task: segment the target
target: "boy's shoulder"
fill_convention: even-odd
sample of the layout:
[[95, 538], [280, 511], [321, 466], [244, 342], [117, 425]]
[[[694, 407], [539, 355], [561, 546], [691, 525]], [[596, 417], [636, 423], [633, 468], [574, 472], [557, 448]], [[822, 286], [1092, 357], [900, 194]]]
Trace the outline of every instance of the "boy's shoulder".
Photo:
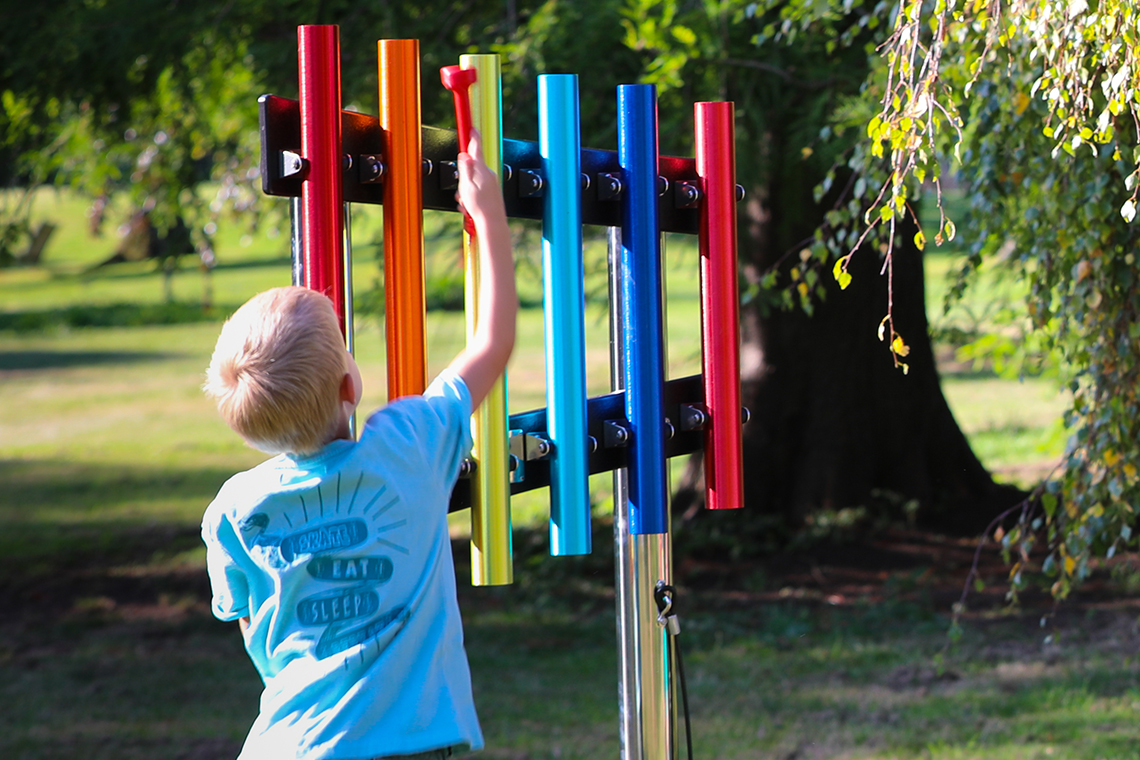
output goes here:
[[251, 468], [234, 474], [225, 481], [206, 510], [203, 522], [214, 522], [223, 515], [246, 511], [254, 507], [279, 484], [281, 467], [286, 459], [284, 455], [278, 455]]

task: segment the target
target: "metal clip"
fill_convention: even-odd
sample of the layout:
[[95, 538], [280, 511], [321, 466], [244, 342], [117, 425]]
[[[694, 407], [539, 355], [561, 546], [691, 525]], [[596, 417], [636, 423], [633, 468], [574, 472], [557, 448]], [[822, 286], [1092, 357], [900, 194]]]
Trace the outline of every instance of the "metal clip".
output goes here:
[[750, 421], [751, 417], [751, 410], [747, 407], [742, 407], [741, 424], [746, 424]]
[[302, 180], [307, 176], [309, 165], [308, 161], [302, 157], [297, 153], [290, 151], [281, 151], [281, 178], [299, 175]]
[[673, 587], [667, 584], [662, 580], [658, 580], [655, 586], [654, 597], [658, 609], [657, 624], [662, 627], [666, 628], [670, 635], [677, 636], [680, 632], [680, 625], [679, 620], [673, 610], [676, 591]]
[[746, 193], [745, 189], [743, 185], [737, 184], [735, 187], [736, 201], [738, 202], [742, 201], [745, 197]]
[[468, 478], [472, 476], [477, 469], [477, 463], [474, 459], [466, 458], [460, 463], [459, 478]]

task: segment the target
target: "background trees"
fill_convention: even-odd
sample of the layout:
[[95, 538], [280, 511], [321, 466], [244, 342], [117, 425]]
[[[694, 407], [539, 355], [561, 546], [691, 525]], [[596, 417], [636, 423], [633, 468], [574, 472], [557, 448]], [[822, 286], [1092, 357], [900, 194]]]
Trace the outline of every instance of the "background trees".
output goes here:
[[[738, 167], [749, 196], [741, 211], [746, 384], [755, 419], [748, 429], [750, 511], [740, 528], [764, 529], [758, 513], [796, 520], [816, 509], [861, 503], [882, 490], [919, 503], [918, 518], [930, 526], [975, 531], [1023, 495], [994, 485], [960, 434], [939, 390], [922, 300], [922, 247], [954, 233], [951, 224], [921, 233], [904, 218], [920, 192], [948, 166], [970, 182], [976, 262], [1012, 244], [1011, 273], [1034, 284], [1029, 322], [1012, 326], [1004, 345], [1057, 351], [1074, 369], [1076, 442], [1070, 451], [1067, 486], [1041, 501], [1042, 527], [1053, 530], [1062, 580], [1082, 573], [1089, 552], [1131, 541], [1128, 505], [1136, 483], [1132, 390], [1135, 386], [1131, 230], [1113, 209], [1125, 208], [1134, 140], [1116, 123], [1133, 109], [1131, 47], [1117, 47], [1116, 59], [1091, 52], [1101, 42], [1133, 33], [1135, 22], [1125, 2], [1108, 2], [1119, 25], [1062, 27], [1075, 58], [1037, 33], [1033, 12], [1021, 14], [1028, 37], [1002, 39], [997, 6], [967, 17], [953, 2], [936, 4], [933, 33], [916, 2], [682, 0], [545, 0], [359, 3], [244, 0], [189, 5], [165, 0], [105, 0], [81, 5], [64, 19], [42, 6], [13, 7], [0, 34], [0, 124], [5, 172], [22, 184], [67, 183], [97, 198], [125, 192], [164, 235], [184, 221], [198, 250], [206, 252], [217, 215], [236, 212], [255, 224], [263, 206], [256, 188], [256, 96], [266, 90], [290, 97], [296, 90], [295, 28], [298, 23], [340, 23], [346, 105], [372, 112], [376, 86], [374, 43], [378, 37], [419, 37], [425, 77], [466, 49], [495, 50], [505, 55], [505, 127], [510, 135], [533, 137], [534, 73], [566, 70], [581, 74], [584, 140], [602, 146], [613, 144], [614, 84], [641, 79], [660, 87], [663, 150], [687, 154], [691, 101], [726, 98], [738, 103]], [[446, 97], [423, 102], [427, 123], [450, 123]], [[1040, 6], [1073, 19], [1110, 16], [1055, 1]], [[961, 165], [937, 134], [961, 120]], [[1011, 548], [1035, 529], [1029, 512], [1020, 535], [1004, 534]], [[1034, 92], [1044, 59], [1059, 72]], [[1000, 31], [990, 45], [970, 24]], [[8, 229], [19, 231], [19, 208], [8, 208]], [[850, 258], [869, 221], [877, 224]], [[923, 68], [927, 51], [942, 53]]]

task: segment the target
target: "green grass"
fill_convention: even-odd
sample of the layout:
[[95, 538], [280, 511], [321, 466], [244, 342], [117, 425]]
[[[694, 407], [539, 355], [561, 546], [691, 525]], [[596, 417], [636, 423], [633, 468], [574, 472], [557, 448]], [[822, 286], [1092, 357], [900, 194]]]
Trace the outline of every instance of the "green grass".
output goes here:
[[[222, 229], [212, 284], [216, 310], [168, 324], [77, 328], [61, 310], [79, 306], [108, 320], [113, 304], [162, 305], [162, 278], [150, 264], [123, 264], [85, 276], [82, 271], [114, 250], [113, 224], [103, 239], [91, 241], [82, 229], [83, 204], [65, 194], [41, 199], [36, 212], [62, 223], [42, 268], [0, 271], [0, 312], [54, 315], [45, 330], [0, 330], [0, 601], [19, 614], [0, 618], [0, 758], [218, 758], [234, 756], [254, 715], [260, 686], [234, 629], [210, 618], [197, 525], [203, 508], [226, 477], [263, 459], [224, 427], [199, 390], [222, 315], [259, 290], [289, 281], [285, 236]], [[698, 758], [932, 758], [1135, 758], [1140, 741], [1140, 686], [1133, 610], [1056, 618], [1045, 631], [1019, 617], [972, 622], [962, 642], [947, 651], [947, 620], [911, 598], [866, 598], [840, 607], [782, 598], [755, 574], [693, 595], [683, 613], [683, 639]], [[502, 589], [472, 589], [461, 580], [466, 635], [489, 758], [594, 758], [618, 756], [614, 626], [604, 523], [589, 560], [553, 560], [543, 555], [544, 493], [515, 500], [517, 584]], [[1009, 381], [947, 361], [944, 391], [982, 460], [1013, 479], [1057, 455], [1054, 421], [1065, 403], [1045, 380]], [[670, 241], [667, 264], [670, 375], [698, 371], [698, 324], [692, 243]], [[509, 371], [512, 412], [543, 406], [542, 311], [529, 307], [520, 314], [518, 348]], [[365, 385], [364, 410], [385, 402], [383, 325], [372, 315], [357, 320], [357, 350]], [[433, 311], [428, 320], [429, 370], [444, 367], [464, 341], [463, 314]], [[594, 394], [608, 389], [608, 327], [603, 308], [592, 303], [588, 319], [588, 385]], [[361, 211], [353, 218], [359, 284], [378, 277], [373, 253], [379, 218]], [[457, 262], [456, 242], [445, 236], [449, 220], [429, 220], [430, 272], [445, 272]], [[174, 294], [185, 309], [200, 308], [204, 275], [189, 263], [174, 276]], [[524, 298], [534, 300], [538, 281], [532, 254], [518, 266]], [[953, 264], [952, 254], [927, 257], [933, 292]], [[592, 242], [590, 292], [605, 290], [597, 263], [604, 249]], [[533, 231], [519, 230], [522, 253], [534, 250]], [[609, 478], [593, 479], [603, 507]], [[458, 515], [452, 529], [461, 536], [466, 517]]]

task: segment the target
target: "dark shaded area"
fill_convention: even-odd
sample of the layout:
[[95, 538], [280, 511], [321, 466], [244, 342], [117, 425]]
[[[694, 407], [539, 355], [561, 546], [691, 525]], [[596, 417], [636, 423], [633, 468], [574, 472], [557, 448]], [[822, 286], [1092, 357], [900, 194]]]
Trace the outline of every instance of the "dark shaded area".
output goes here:
[[30, 371], [64, 369], [86, 366], [95, 366], [113, 364], [132, 364], [167, 360], [177, 358], [178, 354], [165, 352], [121, 351], [49, 351], [27, 350], [25, 351], [0, 351], [0, 371]]
[[53, 309], [0, 312], [0, 331], [28, 332], [64, 328], [101, 327], [125, 327], [178, 324], [214, 321], [221, 321], [236, 309], [237, 305], [224, 305], [204, 306], [200, 303], [170, 302], [161, 304], [120, 303], [97, 305], [77, 305]]

